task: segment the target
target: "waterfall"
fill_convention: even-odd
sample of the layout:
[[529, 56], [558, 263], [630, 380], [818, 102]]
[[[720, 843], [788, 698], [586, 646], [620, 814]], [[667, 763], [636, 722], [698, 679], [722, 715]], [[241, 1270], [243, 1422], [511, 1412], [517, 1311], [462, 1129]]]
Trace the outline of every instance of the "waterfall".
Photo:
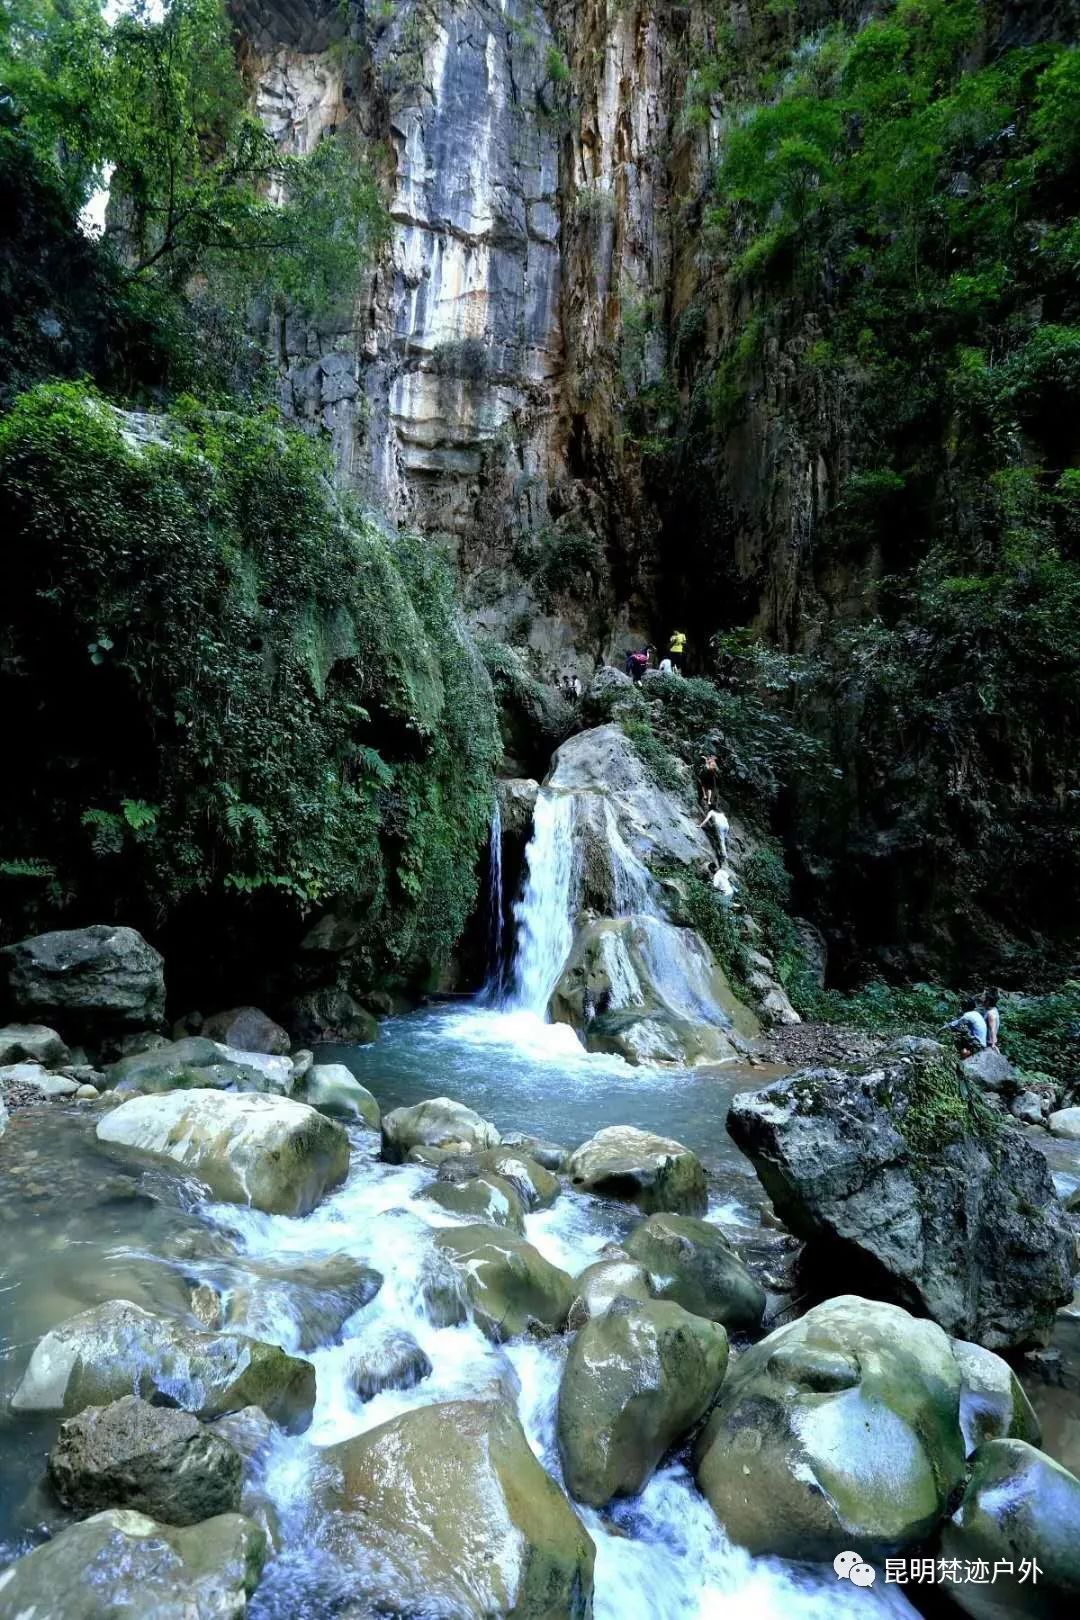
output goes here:
[[542, 789], [535, 804], [533, 831], [526, 854], [527, 872], [523, 894], [514, 907], [517, 935], [511, 987], [506, 1005], [513, 1009], [530, 1011], [546, 1019], [550, 1000], [573, 944], [577, 881], [577, 866], [574, 834], [575, 796]]
[[488, 970], [482, 994], [483, 1001], [492, 1002], [498, 1000], [503, 972], [504, 901], [502, 867], [502, 829], [500, 808], [497, 796], [493, 808], [489, 839], [488, 884]]

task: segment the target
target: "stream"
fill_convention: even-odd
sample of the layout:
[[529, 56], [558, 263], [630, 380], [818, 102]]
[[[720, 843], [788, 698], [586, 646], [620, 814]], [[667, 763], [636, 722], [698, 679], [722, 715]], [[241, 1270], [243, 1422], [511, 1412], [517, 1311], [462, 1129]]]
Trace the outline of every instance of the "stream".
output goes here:
[[[347, 1182], [306, 1218], [291, 1219], [203, 1201], [196, 1185], [159, 1170], [120, 1167], [97, 1148], [91, 1114], [53, 1107], [19, 1111], [0, 1143], [0, 1224], [3, 1234], [0, 1394], [12, 1392], [39, 1335], [74, 1311], [114, 1296], [175, 1314], [187, 1309], [192, 1285], [205, 1280], [254, 1304], [253, 1331], [298, 1351], [304, 1311], [287, 1284], [246, 1289], [246, 1270], [268, 1261], [280, 1268], [346, 1254], [375, 1267], [386, 1279], [376, 1298], [309, 1354], [317, 1369], [317, 1405], [309, 1432], [276, 1440], [259, 1480], [278, 1524], [278, 1549], [248, 1610], [255, 1620], [324, 1620], [350, 1612], [330, 1555], [320, 1549], [310, 1490], [321, 1448], [377, 1425], [411, 1406], [475, 1395], [509, 1379], [526, 1434], [545, 1467], [559, 1477], [553, 1417], [566, 1340], [493, 1346], [474, 1325], [433, 1327], [418, 1304], [417, 1278], [429, 1261], [433, 1230], [453, 1220], [418, 1194], [432, 1178], [427, 1168], [382, 1164], [374, 1132], [352, 1129], [352, 1167]], [[571, 1032], [527, 1012], [458, 1005], [388, 1020], [374, 1046], [327, 1050], [323, 1056], [345, 1060], [386, 1109], [445, 1091], [479, 1110], [505, 1130], [531, 1128], [571, 1145], [606, 1124], [625, 1121], [671, 1133], [699, 1151], [712, 1176], [710, 1218], [723, 1223], [737, 1242], [778, 1241], [759, 1224], [757, 1180], [726, 1138], [723, 1115], [734, 1089], [762, 1084], [761, 1069], [651, 1073], [583, 1052]], [[895, 1586], [871, 1592], [840, 1588], [831, 1569], [752, 1558], [729, 1544], [679, 1457], [656, 1474], [643, 1494], [602, 1514], [581, 1510], [597, 1549], [596, 1620], [685, 1620], [693, 1616], [814, 1617], [842, 1613], [914, 1613]], [[0, 1430], [0, 1558], [25, 1548], [64, 1520], [39, 1483], [54, 1425], [21, 1424]], [[631, 1210], [565, 1191], [552, 1208], [526, 1216], [526, 1235], [547, 1258], [576, 1274], [634, 1222]], [[383, 1392], [364, 1405], [347, 1384], [350, 1349], [392, 1326], [411, 1332], [432, 1361], [433, 1373], [412, 1390]]]

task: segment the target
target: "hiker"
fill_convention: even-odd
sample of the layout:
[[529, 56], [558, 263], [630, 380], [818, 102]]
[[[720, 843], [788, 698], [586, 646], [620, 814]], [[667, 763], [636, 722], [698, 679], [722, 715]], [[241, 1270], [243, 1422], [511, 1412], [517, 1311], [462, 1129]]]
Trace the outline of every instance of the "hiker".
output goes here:
[[959, 1039], [960, 1055], [965, 1058], [987, 1047], [987, 1025], [984, 1016], [978, 1009], [975, 998], [969, 996], [962, 999], [960, 1016], [945, 1024], [943, 1028], [957, 1032]]
[[712, 877], [712, 886], [724, 899], [730, 899], [734, 897], [735, 885], [726, 862], [717, 866]]
[[674, 670], [681, 673], [685, 653], [687, 638], [685, 632], [677, 630], [672, 633], [669, 642], [669, 656]]
[[636, 684], [640, 683], [646, 670], [649, 666], [650, 658], [650, 646], [646, 644], [639, 650], [629, 652], [626, 663], [626, 672]]
[[710, 808], [700, 824], [701, 828], [717, 839], [722, 853], [722, 859], [726, 865], [728, 857], [728, 847], [727, 843], [730, 824], [726, 814], [721, 810]]
[[987, 988], [983, 995], [983, 1010], [987, 1031], [987, 1043], [990, 1048], [997, 1049], [999, 1044], [1000, 1014], [998, 1005], [1000, 992], [997, 988]]
[[669, 675], [673, 673], [673, 666], [670, 657], [666, 656], [659, 662], [659, 673], [663, 675]]
[[699, 785], [702, 807], [707, 811], [713, 809], [718, 785], [719, 771], [718, 759], [714, 752], [703, 756], [699, 777]]

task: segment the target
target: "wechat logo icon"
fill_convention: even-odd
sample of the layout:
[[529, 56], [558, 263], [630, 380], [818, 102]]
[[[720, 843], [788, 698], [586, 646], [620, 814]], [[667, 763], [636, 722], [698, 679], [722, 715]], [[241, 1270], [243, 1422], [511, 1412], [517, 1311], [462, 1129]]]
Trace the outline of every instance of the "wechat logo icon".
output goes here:
[[850, 1581], [852, 1585], [863, 1587], [871, 1587], [876, 1579], [876, 1571], [870, 1564], [864, 1561], [858, 1552], [849, 1550], [838, 1553], [833, 1562], [833, 1567], [838, 1579]]

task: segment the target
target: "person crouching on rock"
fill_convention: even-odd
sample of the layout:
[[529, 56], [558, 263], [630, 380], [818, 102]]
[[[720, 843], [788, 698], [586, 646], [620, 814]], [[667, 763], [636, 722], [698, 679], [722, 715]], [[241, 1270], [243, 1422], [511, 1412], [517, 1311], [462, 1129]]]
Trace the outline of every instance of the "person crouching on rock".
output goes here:
[[974, 997], [964, 997], [961, 1003], [961, 1012], [957, 1018], [945, 1024], [942, 1028], [956, 1032], [961, 1057], [966, 1058], [987, 1047], [987, 1025], [983, 1014], [979, 1011]]

